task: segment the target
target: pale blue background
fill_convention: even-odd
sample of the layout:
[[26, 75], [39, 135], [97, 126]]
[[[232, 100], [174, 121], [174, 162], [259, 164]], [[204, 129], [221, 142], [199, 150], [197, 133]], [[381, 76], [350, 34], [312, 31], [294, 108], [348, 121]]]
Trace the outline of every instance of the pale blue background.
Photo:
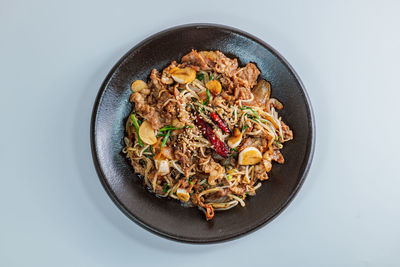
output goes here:
[[[219, 1], [109, 1], [10, 1], [0, 0], [0, 167], [1, 171], [0, 202], [0, 266], [141, 266], [148, 264], [162, 266], [203, 266], [205, 262], [227, 266], [400, 266], [400, 213], [399, 136], [400, 6], [399, 1], [257, 1]], [[202, 246], [183, 244], [163, 239], [140, 228], [121, 213], [108, 197], [99, 182], [92, 161], [89, 142], [89, 126], [92, 107], [97, 91], [108, 72], [121, 56], [137, 43], [150, 35], [168, 27], [190, 22], [215, 22], [238, 27], [263, 39], [284, 55], [302, 78], [314, 106], [317, 128], [317, 144], [312, 168], [304, 186], [291, 205], [275, 220], [255, 233], [227, 243]]]

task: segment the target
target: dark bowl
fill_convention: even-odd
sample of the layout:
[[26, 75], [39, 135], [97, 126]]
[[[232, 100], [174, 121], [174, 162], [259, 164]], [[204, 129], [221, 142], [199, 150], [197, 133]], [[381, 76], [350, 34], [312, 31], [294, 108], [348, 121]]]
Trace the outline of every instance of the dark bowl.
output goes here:
[[[290, 203], [303, 183], [311, 164], [315, 140], [315, 128], [311, 104], [304, 87], [296, 73], [285, 59], [269, 45], [255, 37], [240, 30], [221, 25], [201, 24], [191, 24], [168, 29], [150, 37], [134, 47], [120, 59], [110, 72], [102, 85], [95, 102], [91, 124], [91, 143], [94, 162], [101, 181], [107, 193], [118, 207], [131, 219], [147, 230], [173, 240], [196, 243], [204, 243], [217, 242], [235, 238], [260, 228], [279, 214]], [[256, 63], [261, 72], [261, 76], [272, 84], [272, 96], [284, 103], [284, 108], [280, 113], [284, 121], [293, 129], [295, 139], [284, 144], [283, 154], [286, 161], [284, 165], [274, 164], [269, 179], [265, 181], [254, 197], [249, 197], [244, 208], [238, 206], [228, 211], [217, 212], [213, 220], [206, 221], [203, 214], [196, 208], [184, 208], [176, 200], [158, 198], [152, 194], [143, 186], [142, 181], [134, 172], [128, 161], [122, 153], [124, 132], [124, 125], [132, 107], [129, 101], [131, 82], [136, 79], [147, 79], [151, 70], [164, 68], [173, 60], [179, 61], [183, 55], [193, 50], [219, 50], [228, 56], [238, 58], [240, 65], [250, 62]]]

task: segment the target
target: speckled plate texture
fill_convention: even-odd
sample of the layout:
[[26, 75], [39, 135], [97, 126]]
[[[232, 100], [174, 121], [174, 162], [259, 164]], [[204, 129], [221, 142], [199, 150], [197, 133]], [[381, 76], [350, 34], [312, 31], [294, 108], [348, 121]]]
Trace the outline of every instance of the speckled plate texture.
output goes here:
[[[121, 58], [109, 73], [101, 87], [94, 105], [91, 126], [91, 142], [93, 158], [100, 180], [109, 196], [125, 215], [144, 228], [163, 237], [179, 241], [195, 243], [208, 243], [224, 241], [239, 237], [256, 230], [276, 217], [291, 202], [303, 183], [311, 164], [315, 140], [315, 127], [311, 105], [302, 82], [288, 62], [275, 50], [263, 41], [247, 33], [227, 26], [208, 24], [191, 24], [171, 28], [151, 36], [134, 47]], [[207, 222], [203, 213], [196, 208], [185, 208], [176, 200], [159, 198], [150, 193], [143, 185], [141, 179], [137, 176], [122, 152], [125, 123], [133, 105], [129, 102], [131, 82], [137, 79], [147, 80], [152, 68], [160, 70], [167, 66], [172, 60], [180, 60], [182, 56], [193, 50], [218, 50], [230, 57], [237, 57], [241, 66], [253, 61], [261, 71], [260, 77], [270, 81], [272, 88], [272, 96], [284, 103], [284, 109], [279, 113], [284, 121], [290, 126], [294, 133], [294, 140], [286, 143], [282, 152], [286, 161], [284, 165], [274, 164], [268, 181], [264, 181], [256, 196], [247, 198], [245, 207], [237, 206], [229, 211], [217, 212], [213, 220]]]

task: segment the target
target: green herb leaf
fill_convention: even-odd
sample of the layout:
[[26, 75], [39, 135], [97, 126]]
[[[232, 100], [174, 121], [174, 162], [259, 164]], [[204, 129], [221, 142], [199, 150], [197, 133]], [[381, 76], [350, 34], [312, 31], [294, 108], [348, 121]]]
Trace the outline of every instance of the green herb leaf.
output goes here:
[[237, 159], [238, 155], [238, 152], [234, 152], [230, 154], [229, 157], [231, 157]]
[[241, 130], [243, 133], [248, 127], [247, 123], [246, 125], [243, 126]]
[[144, 144], [141, 139], [139, 133], [139, 125], [137, 120], [134, 114], [131, 114], [131, 119], [135, 128], [137, 134], [138, 140], [139, 145], [142, 147], [144, 146]]
[[204, 101], [203, 105], [207, 105], [209, 103], [210, 97], [210, 93], [209, 89], [206, 89], [207, 94], [207, 98], [205, 102]]
[[158, 137], [163, 137], [167, 134], [165, 133], [159, 133], [155, 136]]
[[189, 125], [185, 125], [181, 127], [175, 127], [171, 125], [166, 125], [168, 126], [165, 126], [158, 130], [160, 132], [172, 130], [178, 130], [188, 128], [193, 128], [193, 126]]
[[164, 147], [165, 146], [168, 139], [170, 135], [171, 130], [168, 130], [166, 135], [165, 136], [161, 145], [161, 147]]
[[214, 78], [213, 74], [210, 74], [210, 80], [213, 80]]
[[147, 158], [150, 158], [154, 156], [155, 155], [153, 149], [151, 145], [145, 150], [145, 152], [149, 152], [152, 154], [150, 155], [146, 155]]
[[248, 191], [245, 193], [246, 197], [249, 193], [249, 191]]
[[196, 78], [197, 79], [200, 81], [204, 80], [204, 74], [202, 73], [197, 73]]
[[237, 152], [238, 150], [234, 148], [231, 148], [231, 150]]
[[255, 117], [259, 120], [261, 120], [258, 114], [255, 110], [250, 107], [244, 106], [245, 107], [240, 107], [241, 110], [251, 110]]
[[163, 192], [166, 193], [167, 192], [169, 188], [167, 183], [165, 183], [163, 187]]

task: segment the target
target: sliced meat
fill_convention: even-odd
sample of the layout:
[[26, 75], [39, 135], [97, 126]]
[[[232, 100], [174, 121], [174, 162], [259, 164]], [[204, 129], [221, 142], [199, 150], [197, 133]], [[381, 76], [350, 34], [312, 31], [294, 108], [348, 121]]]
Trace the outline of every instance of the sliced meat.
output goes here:
[[234, 87], [234, 85], [231, 79], [226, 77], [222, 77], [221, 79], [220, 77], [220, 81], [223, 88], [229, 92], [232, 92], [232, 90]]
[[256, 83], [257, 80], [260, 73], [259, 69], [257, 68], [255, 64], [249, 62], [246, 66], [237, 70], [233, 77], [233, 79], [235, 86], [242, 86], [249, 89], [253, 87]]
[[225, 75], [229, 77], [233, 77], [238, 67], [238, 63], [236, 58], [234, 59], [233, 60], [227, 57], [222, 53], [218, 51], [215, 51], [217, 57], [216, 62], [216, 64], [214, 70]]
[[226, 101], [225, 100], [222, 96], [216, 96], [213, 100], [213, 105], [218, 106], [220, 107], [225, 105]]
[[207, 64], [210, 63], [211, 65], [211, 62], [206, 62], [206, 59], [195, 50], [192, 50], [191, 52], [182, 57], [182, 58], [181, 62], [184, 63], [191, 64], [197, 66], [198, 66], [202, 69], [200, 70], [210, 70], [213, 68]]
[[[164, 85], [161, 80], [161, 74], [157, 71], [159, 70], [153, 69], [150, 75], [150, 79], [152, 84], [154, 87], [153, 91], [153, 95], [158, 95], [159, 91], [166, 89], [165, 83]], [[157, 90], [154, 90], [155, 89]]]
[[197, 52], [196, 50], [192, 50], [191, 52], [186, 55], [182, 58], [182, 62], [195, 65], [195, 66], [199, 66], [201, 70], [207, 71], [212, 70], [216, 71], [229, 77], [232, 77], [235, 73], [236, 69], [238, 68], [238, 64], [237, 59], [231, 59], [227, 57], [222, 53], [218, 51], [203, 51]]
[[156, 185], [155, 191], [154, 189], [155, 194], [162, 195], [166, 194], [165, 193], [163, 190], [163, 189], [160, 185]]
[[271, 159], [275, 161], [280, 164], [283, 164], [284, 162], [284, 158], [279, 149], [275, 147], [274, 146], [273, 152], [271, 156]]
[[170, 75], [170, 70], [178, 66], [176, 61], [172, 61], [171, 64], [162, 71], [161, 80], [160, 78], [161, 83], [168, 85], [172, 84], [174, 81]]
[[[254, 168], [254, 174], [257, 179], [262, 180], [266, 180], [268, 179], [268, 175], [267, 173], [268, 169], [266, 167], [264, 163], [264, 161], [265, 161], [269, 162], [267, 160], [263, 160], [263, 162], [259, 164], [257, 164]], [[267, 164], [268, 166], [268, 163]]]
[[281, 122], [282, 129], [283, 135], [283, 137], [284, 141], [288, 141], [293, 139], [293, 133], [291, 129], [290, 131], [290, 129], [282, 120]]
[[225, 168], [219, 164], [217, 163], [216, 163], [212, 158], [208, 164], [201, 165], [202, 171], [203, 171], [208, 174], [209, 174], [208, 183], [208, 184], [213, 185], [217, 184], [216, 183], [216, 180], [222, 179], [224, 177], [225, 173]]
[[182, 166], [184, 166], [188, 167], [190, 163], [189, 157], [187, 156], [179, 150], [175, 150], [174, 154], [176, 159], [178, 159]]
[[159, 112], [153, 107], [147, 104], [146, 100], [145, 102], [145, 97], [139, 92], [133, 93], [132, 98], [132, 99], [135, 104], [135, 111], [151, 123], [153, 128], [157, 129], [161, 128], [164, 124]]
[[131, 160], [131, 163], [136, 173], [138, 173], [142, 175], [144, 175], [145, 174], [145, 170], [143, 166], [138, 162], [140, 161]]
[[244, 195], [247, 191], [246, 186], [244, 185], [237, 185], [239, 186], [234, 186], [230, 188], [229, 188], [231, 192], [233, 192], [235, 194], [240, 195]]

